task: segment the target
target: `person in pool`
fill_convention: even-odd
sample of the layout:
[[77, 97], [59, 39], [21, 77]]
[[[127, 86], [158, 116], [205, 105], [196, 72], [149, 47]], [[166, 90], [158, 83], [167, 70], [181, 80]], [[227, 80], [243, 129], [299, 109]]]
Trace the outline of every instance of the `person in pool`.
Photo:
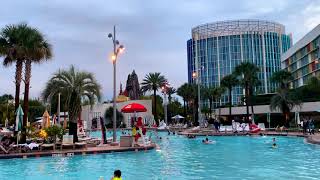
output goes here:
[[121, 171], [119, 170], [115, 170], [114, 172], [114, 176], [110, 179], [113, 180], [122, 180], [121, 173]]
[[274, 138], [272, 139], [273, 145], [272, 143], [272, 148], [277, 148], [276, 139]]

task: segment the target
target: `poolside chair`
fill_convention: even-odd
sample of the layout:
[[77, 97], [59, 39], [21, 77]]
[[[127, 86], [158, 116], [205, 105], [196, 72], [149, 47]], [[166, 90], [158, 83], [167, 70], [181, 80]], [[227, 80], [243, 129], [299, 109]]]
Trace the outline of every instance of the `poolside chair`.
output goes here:
[[221, 132], [225, 132], [226, 130], [226, 126], [220, 126], [219, 131]]
[[0, 153], [1, 151], [4, 152], [6, 154], [8, 154], [8, 151], [2, 146], [4, 145], [0, 145], [0, 151], [1, 149]]
[[73, 142], [73, 135], [63, 135], [62, 143], [60, 149], [61, 150], [62, 150], [64, 145], [65, 146], [71, 147], [70, 146], [74, 149], [75, 148], [75, 144]]
[[40, 151], [44, 150], [42, 149], [45, 148], [52, 148], [54, 152], [56, 147], [54, 143], [44, 143], [46, 144], [41, 144], [40, 147]]
[[258, 123], [258, 127], [263, 131], [265, 131], [266, 130], [265, 125], [264, 123]]
[[85, 147], [83, 148], [87, 149], [87, 143], [84, 141], [80, 141], [82, 142], [75, 142], [75, 146]]
[[233, 132], [233, 127], [231, 126], [225, 126], [225, 131], [228, 132]]

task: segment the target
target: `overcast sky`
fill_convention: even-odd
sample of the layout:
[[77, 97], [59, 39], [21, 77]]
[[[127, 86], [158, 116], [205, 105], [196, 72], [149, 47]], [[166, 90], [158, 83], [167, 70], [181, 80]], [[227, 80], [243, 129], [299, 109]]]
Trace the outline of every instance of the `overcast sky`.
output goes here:
[[[112, 65], [109, 58], [112, 47], [111, 41], [107, 38], [107, 34], [112, 31], [113, 25], [117, 25], [117, 35], [120, 42], [125, 45], [126, 51], [119, 59], [117, 67], [118, 83], [125, 83], [128, 73], [135, 69], [140, 82], [147, 72], [162, 72], [175, 88], [187, 81], [187, 59], [186, 42], [191, 36], [191, 28], [200, 24], [224, 20], [249, 19], [258, 19], [275, 21], [285, 25], [287, 33], [292, 33], [294, 42], [298, 40], [314, 27], [320, 23], [320, 0], [289, 0], [285, 1], [279, 0], [220, 0], [199, 0], [195, 1], [187, 0], [160, 0], [156, 1], [148, 0], [141, 1], [137, 0], [123, 0], [119, 1], [99, 0], [52, 0], [48, 1], [38, 0], [8, 0], [1, 3], [0, 20], [0, 27], [21, 22], [26, 22], [30, 25], [36, 27], [45, 34], [48, 41], [52, 44], [54, 57], [49, 61], [42, 64], [33, 66], [30, 93], [31, 97], [38, 97], [52, 73], [61, 68], [68, 68], [72, 63], [79, 69], [95, 73], [97, 79], [102, 86], [104, 99], [112, 99]], [[0, 69], [0, 94], [7, 93], [14, 94], [14, 66], [5, 69], [1, 64]]]

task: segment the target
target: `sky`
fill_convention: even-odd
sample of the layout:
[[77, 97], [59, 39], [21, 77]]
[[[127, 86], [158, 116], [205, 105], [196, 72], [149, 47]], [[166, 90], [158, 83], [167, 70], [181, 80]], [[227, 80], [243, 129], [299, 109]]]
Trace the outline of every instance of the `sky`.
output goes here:
[[[67, 68], [74, 64], [78, 69], [94, 73], [101, 86], [104, 100], [110, 100], [112, 96], [113, 71], [110, 55], [112, 51], [112, 42], [107, 36], [115, 24], [117, 29], [117, 38], [125, 47], [125, 52], [119, 58], [117, 62], [117, 83], [120, 87], [120, 82], [124, 84], [129, 73], [135, 70], [141, 83], [144, 76], [150, 72], [161, 72], [169, 81], [172, 86], [176, 88], [187, 81], [187, 54], [186, 41], [191, 38], [191, 28], [201, 24], [226, 20], [249, 19], [257, 19], [275, 21], [285, 25], [287, 33], [292, 33], [294, 43], [320, 23], [320, 0], [314, 0], [206, 0], [157, 0], [123, 0], [119, 1], [99, 0], [53, 0], [49, 1], [37, 0], [11, 0], [1, 2], [0, 21], [0, 29], [9, 24], [15, 24], [23, 22], [39, 29], [53, 46], [53, 58], [41, 65], [33, 64], [32, 73], [30, 95], [33, 99], [39, 97], [51, 75], [60, 68]], [[15, 66], [7, 68], [0, 65], [0, 95], [6, 93], [14, 94], [15, 90], [14, 79]], [[21, 91], [23, 93], [23, 84]]]

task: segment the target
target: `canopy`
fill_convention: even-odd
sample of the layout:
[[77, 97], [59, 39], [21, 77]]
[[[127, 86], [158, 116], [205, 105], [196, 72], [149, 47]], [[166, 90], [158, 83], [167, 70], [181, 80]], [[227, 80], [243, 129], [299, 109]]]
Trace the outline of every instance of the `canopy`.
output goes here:
[[132, 103], [130, 104], [129, 104], [125, 106], [121, 109], [121, 112], [126, 113], [142, 112], [146, 112], [147, 110], [143, 105], [136, 103]]
[[178, 114], [178, 115], [173, 116], [171, 119], [183, 119], [184, 117]]

